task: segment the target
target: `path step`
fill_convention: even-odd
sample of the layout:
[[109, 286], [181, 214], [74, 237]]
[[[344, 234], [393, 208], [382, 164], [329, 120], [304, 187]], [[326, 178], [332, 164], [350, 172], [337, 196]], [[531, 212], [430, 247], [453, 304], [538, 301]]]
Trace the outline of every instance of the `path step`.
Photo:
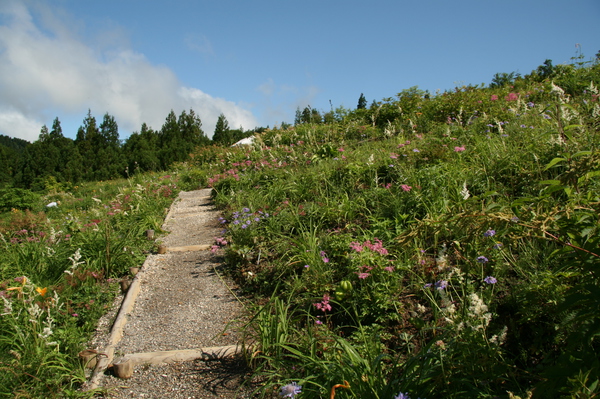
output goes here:
[[172, 246], [166, 247], [166, 252], [185, 252], [200, 251], [204, 251], [210, 249], [211, 249], [212, 245], [203, 244], [202, 245], [198, 245], [178, 246]]
[[224, 346], [190, 349], [152, 352], [128, 354], [124, 355], [122, 359], [132, 361], [134, 365], [147, 364], [156, 364], [176, 362], [195, 360], [199, 359], [206, 360], [216, 360], [234, 356], [241, 353], [242, 349], [239, 345], [230, 345]]

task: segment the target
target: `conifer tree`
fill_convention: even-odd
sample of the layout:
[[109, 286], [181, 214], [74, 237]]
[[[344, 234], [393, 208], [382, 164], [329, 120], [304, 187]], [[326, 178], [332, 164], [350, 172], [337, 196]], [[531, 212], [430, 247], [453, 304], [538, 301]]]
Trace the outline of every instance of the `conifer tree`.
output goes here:
[[159, 133], [159, 152], [158, 152], [162, 170], [167, 169], [172, 163], [183, 160], [185, 151], [182, 151], [182, 144], [180, 128], [177, 118], [173, 110], [171, 110], [166, 119]]
[[363, 93], [362, 92], [358, 100], [357, 109], [366, 109], [367, 107], [367, 101]]
[[228, 121], [222, 112], [219, 116], [215, 126], [215, 128], [212, 140], [217, 143], [224, 145], [228, 145], [232, 144], [232, 140], [231, 133], [229, 127]]
[[97, 136], [99, 135], [96, 119], [91, 114], [91, 110], [88, 110], [88, 113], [82, 124], [78, 130], [75, 141], [75, 144], [81, 157], [82, 162], [81, 167], [81, 173], [84, 180], [93, 180], [96, 162], [96, 155], [94, 151], [95, 144], [98, 140]]
[[128, 173], [131, 174], [140, 171], [159, 171], [161, 165], [158, 152], [159, 148], [159, 140], [158, 133], [143, 123], [140, 132], [135, 132], [128, 137], [123, 146], [123, 153], [127, 154], [128, 168]]
[[122, 158], [121, 153], [121, 149], [117, 122], [115, 121], [114, 117], [106, 113], [103, 118], [103, 120], [99, 127], [99, 133], [93, 145], [96, 155], [95, 180], [105, 180], [118, 177], [123, 173], [126, 163]]

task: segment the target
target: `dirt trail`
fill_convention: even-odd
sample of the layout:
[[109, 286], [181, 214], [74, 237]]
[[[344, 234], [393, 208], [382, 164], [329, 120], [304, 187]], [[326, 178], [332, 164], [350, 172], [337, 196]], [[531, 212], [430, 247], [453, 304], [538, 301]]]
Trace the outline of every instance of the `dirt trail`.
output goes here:
[[[237, 300], [232, 283], [225, 280], [219, 270], [222, 266], [222, 258], [208, 249], [221, 234], [218, 218], [219, 214], [210, 202], [210, 189], [181, 193], [171, 207], [163, 226], [170, 234], [159, 239], [167, 248], [167, 253], [149, 255], [131, 287], [127, 297], [135, 296], [135, 304], [128, 314], [117, 316], [126, 318], [121, 337], [114, 346], [114, 361], [138, 359], [131, 379], [119, 379], [111, 374], [111, 369], [99, 377], [98, 387], [108, 390], [103, 398], [250, 398], [251, 389], [243, 384], [248, 371], [238, 356], [206, 361], [199, 359], [167, 363], [157, 357], [157, 351], [169, 351], [167, 358], [204, 357], [222, 355], [226, 351], [235, 352], [239, 339], [237, 332], [243, 312], [243, 305]], [[96, 342], [99, 349], [106, 348], [110, 339], [105, 331]], [[150, 364], [135, 357], [143, 353], [158, 364]], [[204, 352], [206, 348], [225, 347], [217, 354]], [[190, 349], [196, 350], [201, 355], [189, 356]]]

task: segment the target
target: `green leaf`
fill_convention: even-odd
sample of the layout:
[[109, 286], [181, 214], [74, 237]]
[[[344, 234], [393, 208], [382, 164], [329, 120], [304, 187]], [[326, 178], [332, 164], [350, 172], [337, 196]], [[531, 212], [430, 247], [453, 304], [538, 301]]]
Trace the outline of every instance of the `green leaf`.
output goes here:
[[565, 158], [555, 158], [549, 162], [546, 166], [544, 170], [547, 170], [551, 168], [557, 164], [559, 163], [568, 160]]
[[543, 180], [545, 181], [541, 181], [537, 184], [546, 185], [550, 185], [552, 186], [561, 184], [562, 183], [558, 180]]
[[[588, 156], [592, 154], [592, 151], [588, 151], [590, 150], [586, 151], [578, 151], [577, 153], [573, 154], [571, 158], [576, 158], [582, 156]], [[570, 125], [573, 126], [580, 126], [578, 125]]]

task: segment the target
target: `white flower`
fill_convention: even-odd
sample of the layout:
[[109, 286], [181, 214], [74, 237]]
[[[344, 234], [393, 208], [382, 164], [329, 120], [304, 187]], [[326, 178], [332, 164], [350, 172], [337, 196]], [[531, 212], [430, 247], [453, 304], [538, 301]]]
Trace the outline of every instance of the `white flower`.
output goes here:
[[43, 311], [37, 304], [38, 303], [35, 303], [27, 309], [28, 313], [35, 319], [36, 319], [40, 316]]
[[469, 297], [471, 304], [469, 308], [470, 316], [475, 317], [479, 317], [485, 314], [488, 310], [487, 304], [486, 306], [482, 299], [480, 299], [476, 293], [470, 293]]
[[4, 313], [0, 314], [0, 316], [4, 315], [8, 315], [12, 313], [12, 302], [7, 299], [4, 297], [2, 297], [2, 298], [4, 302]]
[[373, 165], [374, 161], [374, 156], [372, 153], [368, 159], [367, 164], [368, 165], [370, 166]]
[[490, 342], [497, 345], [502, 345], [506, 340], [507, 334], [507, 330], [508, 330], [507, 326], [503, 326], [505, 327], [501, 330], [499, 337], [498, 335], [494, 335], [490, 338]]
[[551, 93], [556, 94], [562, 97], [563, 95], [564, 97], [564, 90], [558, 86], [556, 85], [555, 85], [552, 81], [551, 86], [552, 84]]
[[460, 193], [463, 199], [463, 200], [467, 200], [470, 196], [469, 189], [468, 191], [466, 180], [463, 184], [463, 188]]
[[44, 331], [40, 334], [39, 335], [40, 337], [45, 339], [49, 337], [49, 336], [53, 334], [53, 332], [50, 327], [46, 327], [42, 330]]
[[592, 111], [592, 116], [595, 118], [600, 118], [600, 105], [597, 103], [596, 103]]

